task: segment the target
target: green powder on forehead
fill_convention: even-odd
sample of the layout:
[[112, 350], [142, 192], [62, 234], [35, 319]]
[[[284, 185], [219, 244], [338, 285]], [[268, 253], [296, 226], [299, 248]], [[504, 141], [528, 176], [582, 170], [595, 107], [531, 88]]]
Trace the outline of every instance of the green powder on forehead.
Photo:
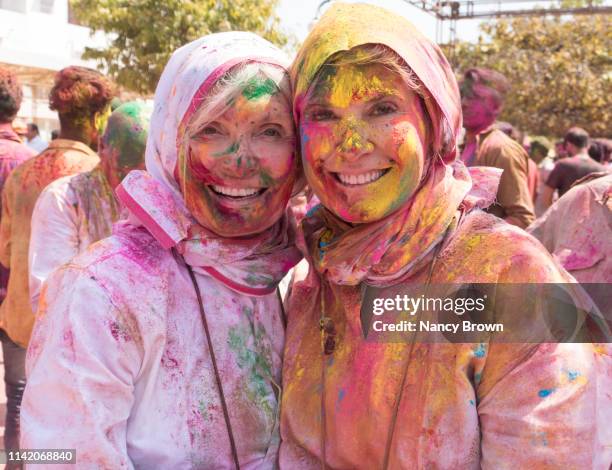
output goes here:
[[274, 81], [269, 78], [257, 77], [252, 77], [247, 83], [245, 87], [242, 92], [242, 94], [246, 99], [251, 100], [256, 100], [261, 98], [265, 96], [270, 96], [275, 94], [278, 92], [278, 88]]

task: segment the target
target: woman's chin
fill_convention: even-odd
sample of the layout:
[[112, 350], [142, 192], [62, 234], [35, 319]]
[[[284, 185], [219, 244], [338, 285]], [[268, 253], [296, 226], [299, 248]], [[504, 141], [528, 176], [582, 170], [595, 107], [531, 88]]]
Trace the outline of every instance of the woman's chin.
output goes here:
[[275, 224], [281, 216], [277, 214], [265, 214], [255, 220], [243, 221], [226, 220], [225, 222], [213, 224], [204, 223], [200, 222], [200, 224], [220, 237], [229, 238], [242, 238], [256, 235], [265, 231]]
[[349, 206], [342, 204], [327, 204], [323, 201], [320, 202], [331, 212], [339, 218], [348, 223], [353, 224], [363, 224], [375, 222], [386, 217], [388, 211], [381, 211], [379, 210], [373, 211], [371, 207], [361, 207], [354, 205]]

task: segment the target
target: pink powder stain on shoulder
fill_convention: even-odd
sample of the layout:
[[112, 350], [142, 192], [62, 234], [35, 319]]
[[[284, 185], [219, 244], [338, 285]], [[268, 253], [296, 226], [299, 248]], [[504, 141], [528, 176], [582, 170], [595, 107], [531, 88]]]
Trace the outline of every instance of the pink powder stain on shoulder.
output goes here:
[[163, 368], [169, 375], [172, 381], [178, 379], [180, 375], [182, 375], [181, 367], [181, 363], [177, 358], [180, 354], [175, 345], [175, 341], [169, 340], [165, 348], [161, 358], [161, 364]]
[[62, 336], [63, 345], [70, 351], [72, 357], [71, 358], [72, 360], [76, 360], [76, 356], [74, 344], [74, 336], [72, 331], [69, 327], [63, 331]]
[[564, 268], [570, 271], [589, 268], [593, 266], [604, 257], [594, 245], [588, 244], [586, 249], [583, 250], [579, 253], [569, 249], [562, 250], [554, 255]]
[[109, 326], [111, 334], [116, 341], [120, 341], [121, 340], [127, 342], [132, 340], [132, 338], [128, 331], [126, 331], [125, 327], [116, 321], [112, 321]]
[[190, 442], [191, 446], [195, 446], [198, 441], [202, 440], [206, 433], [210, 428], [210, 424], [206, 422], [205, 418], [202, 414], [201, 410], [197, 409], [192, 409], [190, 415], [187, 420], [187, 424], [189, 432]]

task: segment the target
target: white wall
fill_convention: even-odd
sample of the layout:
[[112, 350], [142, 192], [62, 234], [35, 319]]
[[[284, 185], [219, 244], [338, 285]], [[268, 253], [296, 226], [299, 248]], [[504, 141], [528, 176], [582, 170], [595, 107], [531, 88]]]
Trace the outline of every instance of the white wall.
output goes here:
[[47, 95], [52, 85], [53, 72], [70, 65], [80, 65], [96, 68], [95, 62], [82, 60], [81, 55], [86, 46], [95, 47], [103, 46], [106, 38], [102, 33], [92, 37], [88, 28], [68, 23], [68, 0], [0, 0], [0, 64], [19, 66], [21, 81], [24, 87], [24, 99], [18, 116], [28, 122], [32, 121], [37, 123], [44, 138], [49, 138], [51, 130], [59, 128], [56, 113], [48, 109]]

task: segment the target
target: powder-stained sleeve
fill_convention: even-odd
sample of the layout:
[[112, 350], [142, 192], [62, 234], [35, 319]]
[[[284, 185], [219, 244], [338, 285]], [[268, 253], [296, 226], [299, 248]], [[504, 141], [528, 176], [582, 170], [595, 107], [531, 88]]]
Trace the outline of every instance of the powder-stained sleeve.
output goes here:
[[[612, 428], [608, 425], [612, 420], [612, 359], [609, 345], [585, 343], [553, 343], [527, 344], [491, 342], [487, 348], [486, 359], [477, 391], [481, 438], [481, 469], [539, 469], [548, 468], [608, 470], [612, 460]], [[514, 283], [526, 278], [524, 272], [532, 273], [538, 278], [531, 278], [530, 282], [549, 283], [572, 283], [572, 278], [545, 253], [540, 250], [534, 240], [524, 236], [521, 257], [516, 257], [508, 268], [500, 274], [499, 283]], [[535, 330], [540, 323], [536, 320], [543, 314], [538, 309], [539, 302], [522, 302], [518, 299], [503, 307], [505, 314], [530, 319], [528, 324]], [[581, 298], [581, 289], [577, 286], [571, 294], [578, 305], [586, 299]]]
[[141, 367], [143, 354], [141, 342], [127, 341], [127, 337], [140, 337], [139, 329], [112, 304], [107, 293], [86, 270], [67, 266], [55, 272], [44, 286], [41, 295], [40, 309], [29, 346], [26, 364], [28, 383], [23, 398], [21, 413], [21, 448], [76, 448], [76, 458], [81, 468], [133, 468], [126, 449], [126, 426], [134, 400], [134, 383]]
[[[535, 218], [532, 200], [528, 184], [528, 157], [521, 146], [499, 131], [494, 131], [484, 141], [478, 155], [478, 165], [497, 167], [503, 170], [498, 190], [496, 204], [493, 208], [493, 213], [503, 218], [508, 222], [523, 228], [527, 227]], [[495, 208], [501, 208], [501, 213], [495, 213]]]
[[[527, 346], [506, 344], [492, 347], [487, 357], [479, 399], [478, 412], [481, 425], [481, 469], [532, 469], [551, 468], [607, 470], [612, 462], [611, 432], [609, 425], [612, 415], [612, 405], [609, 393], [611, 384], [610, 373], [612, 362], [609, 353], [602, 345], [584, 344], [540, 344], [528, 351]], [[482, 397], [482, 389], [486, 390], [485, 375], [497, 375], [495, 370], [505, 370], [500, 378]]]
[[71, 192], [68, 177], [56, 181], [50, 185], [42, 192], [37, 201], [32, 215], [29, 251], [29, 291], [33, 312], [37, 311], [39, 295], [42, 284], [55, 269], [71, 260], [79, 251], [79, 222], [75, 205], [75, 199]]

